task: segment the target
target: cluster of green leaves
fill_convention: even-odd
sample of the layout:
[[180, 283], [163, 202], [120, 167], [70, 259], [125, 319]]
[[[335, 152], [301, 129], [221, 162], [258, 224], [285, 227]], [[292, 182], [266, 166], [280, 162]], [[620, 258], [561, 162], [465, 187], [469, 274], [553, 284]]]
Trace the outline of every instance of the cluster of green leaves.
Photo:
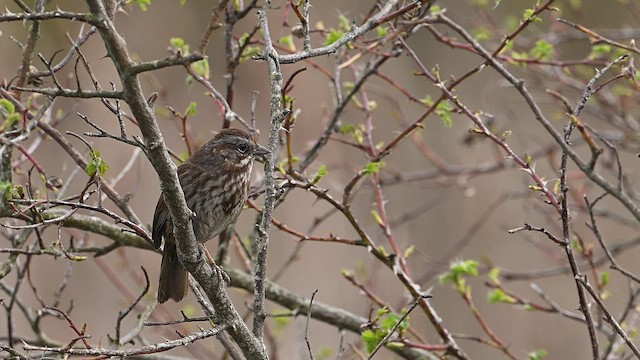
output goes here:
[[[507, 294], [500, 288], [496, 288], [488, 293], [487, 298], [488, 303], [498, 303], [513, 304], [517, 303], [516, 299], [511, 296]], [[500, 275], [500, 268], [493, 268], [489, 271], [488, 276], [490, 280], [493, 284], [499, 285], [500, 283], [499, 275]]]
[[[238, 43], [239, 47], [243, 49], [238, 61], [241, 64], [252, 58], [255, 55], [259, 54], [262, 50], [257, 46], [247, 45], [248, 40], [249, 42], [250, 34], [246, 32], [239, 38]], [[293, 42], [293, 39], [290, 40]]]
[[[441, 275], [439, 279], [440, 284], [452, 283], [457, 291], [463, 295], [470, 296], [471, 289], [466, 282], [466, 277], [474, 277], [478, 276], [478, 263], [473, 260], [459, 260], [452, 263], [448, 272]], [[495, 303], [516, 304], [517, 300], [500, 289], [499, 287], [488, 293], [487, 300], [490, 303]], [[529, 360], [541, 360], [547, 356], [547, 351], [543, 349], [539, 349], [531, 352], [527, 355]], [[489, 279], [495, 284], [500, 284], [500, 270], [497, 268], [492, 268], [488, 274]], [[527, 307], [525, 309], [531, 309]]]
[[478, 276], [478, 263], [473, 260], [461, 260], [452, 262], [448, 272], [441, 275], [440, 274], [439, 281], [441, 285], [451, 282], [456, 290], [461, 293], [469, 293], [471, 288], [467, 286], [465, 277], [474, 277]]
[[[543, 61], [551, 59], [554, 53], [554, 49], [553, 45], [548, 42], [544, 40], [538, 40], [531, 49], [527, 52], [511, 51], [510, 56], [513, 64], [523, 67], [526, 67], [526, 62], [518, 60], [536, 60]], [[503, 51], [507, 51], [513, 49], [513, 43], [511, 40], [507, 45]]]
[[[378, 310], [376, 317], [372, 322], [372, 328], [364, 331], [361, 334], [361, 339], [366, 346], [369, 354], [389, 335], [394, 328], [398, 325], [396, 330], [399, 337], [402, 337], [404, 333], [409, 327], [409, 315], [402, 319], [403, 315], [406, 313], [406, 309], [403, 309], [402, 314], [392, 312], [387, 308], [385, 307]], [[405, 346], [401, 343], [395, 342], [387, 343], [387, 346], [392, 347], [394, 346], [399, 347]]]
[[93, 149], [90, 153], [91, 158], [85, 167], [85, 171], [88, 175], [92, 177], [99, 173], [100, 176], [103, 176], [105, 174], [109, 167], [106, 163], [101, 157], [100, 151]]
[[324, 45], [326, 46], [330, 45], [339, 40], [343, 37], [345, 33], [351, 30], [351, 22], [344, 15], [340, 15], [338, 19], [338, 28], [329, 28], [325, 41]]
[[[448, 100], [443, 100], [438, 103], [434, 112], [438, 117], [440, 117], [446, 127], [451, 127], [453, 123], [452, 116], [454, 109], [453, 104]], [[425, 98], [421, 99], [421, 102], [428, 106], [433, 106], [435, 102], [431, 96], [432, 95], [427, 95]]]
[[15, 185], [10, 182], [0, 182], [0, 191], [3, 195], [4, 200], [7, 201], [13, 199], [25, 199], [25, 192], [23, 187], [19, 184]]
[[4, 99], [0, 99], [0, 113], [4, 121], [3, 124], [2, 130], [7, 131], [14, 125], [20, 121], [22, 117], [20, 113], [16, 112], [14, 104], [8, 100], [3, 98]]
[[[194, 72], [199, 75], [208, 80], [210, 76], [210, 69], [209, 64], [207, 58], [194, 62], [191, 66]], [[170, 40], [170, 46], [179, 51], [184, 57], [190, 53], [190, 46], [182, 38], [178, 37], [172, 37]], [[192, 84], [194, 79], [190, 76], [187, 76], [187, 84]]]
[[381, 161], [376, 161], [374, 162], [370, 162], [366, 164], [363, 170], [363, 175], [368, 175], [372, 174], [377, 173], [385, 166], [385, 163]]
[[364, 126], [360, 124], [361, 125], [348, 124], [344, 124], [339, 128], [339, 132], [344, 135], [351, 135], [353, 139], [358, 145], [362, 145], [364, 141]]
[[536, 10], [535, 8], [532, 8], [528, 9], [524, 9], [522, 17], [522, 21], [541, 22], [543, 22], [541, 18], [535, 14]]

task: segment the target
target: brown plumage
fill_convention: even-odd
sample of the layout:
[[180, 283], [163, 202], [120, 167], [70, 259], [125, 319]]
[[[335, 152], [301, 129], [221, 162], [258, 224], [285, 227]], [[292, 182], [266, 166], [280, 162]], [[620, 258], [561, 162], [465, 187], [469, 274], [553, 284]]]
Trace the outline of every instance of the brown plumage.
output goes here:
[[[253, 162], [256, 157], [263, 157], [270, 153], [267, 149], [259, 145], [244, 131], [237, 129], [224, 129], [192, 155], [191, 158], [178, 167], [178, 176], [188, 206], [195, 214], [192, 224], [196, 240], [203, 243], [218, 235], [237, 219], [247, 198], [250, 182], [250, 176]], [[173, 228], [162, 194], [158, 201], [154, 215], [152, 230], [152, 236], [156, 249], [160, 248], [163, 237], [165, 242], [158, 291], [158, 300], [161, 304], [171, 298], [176, 302], [183, 299], [187, 291], [187, 273], [177, 259], [177, 253]]]

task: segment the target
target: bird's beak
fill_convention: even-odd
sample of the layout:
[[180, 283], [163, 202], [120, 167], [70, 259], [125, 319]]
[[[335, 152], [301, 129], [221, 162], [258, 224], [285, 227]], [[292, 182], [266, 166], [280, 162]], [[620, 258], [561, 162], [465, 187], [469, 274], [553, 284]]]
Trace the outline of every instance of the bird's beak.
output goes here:
[[253, 151], [253, 155], [264, 162], [270, 154], [270, 151], [266, 148], [258, 144], [256, 144], [256, 146]]

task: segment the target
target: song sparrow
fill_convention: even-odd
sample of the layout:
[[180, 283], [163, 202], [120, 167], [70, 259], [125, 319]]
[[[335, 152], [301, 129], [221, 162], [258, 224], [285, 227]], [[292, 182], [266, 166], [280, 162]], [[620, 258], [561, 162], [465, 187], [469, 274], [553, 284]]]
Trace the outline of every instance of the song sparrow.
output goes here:
[[[244, 131], [237, 129], [224, 129], [192, 155], [188, 160], [178, 167], [178, 177], [186, 199], [187, 205], [195, 214], [192, 224], [196, 240], [203, 243], [218, 235], [237, 219], [247, 199], [253, 162], [256, 157], [263, 157], [270, 153], [267, 149], [259, 145]], [[176, 302], [183, 299], [187, 291], [187, 273], [178, 260], [172, 223], [162, 194], [158, 201], [154, 215], [152, 230], [152, 237], [157, 250], [164, 236], [165, 242], [158, 289], [158, 300], [161, 304], [171, 298]]]

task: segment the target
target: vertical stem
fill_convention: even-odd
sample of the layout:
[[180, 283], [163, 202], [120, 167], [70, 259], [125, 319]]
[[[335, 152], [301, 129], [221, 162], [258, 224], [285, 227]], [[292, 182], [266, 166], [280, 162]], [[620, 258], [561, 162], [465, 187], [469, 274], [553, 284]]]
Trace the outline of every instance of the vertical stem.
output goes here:
[[[40, 38], [40, 28], [41, 22], [38, 20], [33, 20], [31, 26], [26, 46], [23, 52], [22, 62], [16, 85], [16, 87], [22, 87], [26, 84], [37, 40]], [[34, 13], [40, 13], [44, 11], [46, 0], [37, 0], [35, 4]], [[16, 90], [16, 97], [20, 99], [20, 91]]]
[[[571, 246], [570, 235], [570, 216], [568, 206], [567, 163], [568, 157], [568, 152], [563, 150], [561, 160], [560, 175], [560, 179], [562, 195], [560, 213], [562, 222], [563, 236], [563, 246], [570, 264], [577, 290], [581, 312], [584, 314], [587, 327], [591, 343], [592, 353], [593, 360], [599, 360], [599, 345], [593, 318], [590, 311], [590, 307], [583, 287], [579, 281], [586, 281], [586, 276], [582, 274], [578, 266], [575, 255]], [[569, 147], [573, 125], [568, 123], [564, 132], [564, 141]]]
[[276, 200], [275, 181], [273, 173], [275, 166], [275, 154], [278, 148], [279, 131], [288, 111], [282, 108], [281, 100], [282, 96], [282, 75], [278, 59], [278, 55], [271, 41], [266, 11], [271, 2], [267, 1], [263, 9], [258, 13], [265, 40], [264, 57], [268, 65], [270, 89], [270, 116], [271, 122], [270, 126], [268, 148], [271, 154], [265, 164], [265, 186], [266, 192], [264, 208], [256, 242], [257, 251], [255, 277], [254, 306], [254, 313], [253, 334], [262, 341], [264, 333], [264, 321], [266, 317], [265, 308], [265, 287], [266, 265], [269, 237], [269, 232], [274, 205]]

